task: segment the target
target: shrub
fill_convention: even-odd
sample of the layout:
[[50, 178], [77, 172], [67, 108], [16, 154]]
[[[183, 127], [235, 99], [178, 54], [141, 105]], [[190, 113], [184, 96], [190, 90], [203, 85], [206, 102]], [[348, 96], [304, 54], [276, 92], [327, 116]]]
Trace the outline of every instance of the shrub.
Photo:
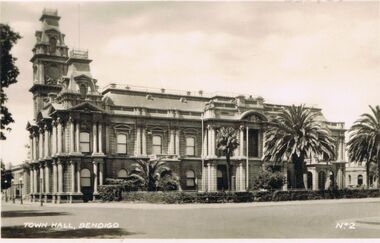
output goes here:
[[158, 184], [157, 189], [160, 191], [174, 191], [178, 190], [179, 186], [179, 185], [178, 181], [176, 177], [170, 175], [166, 175], [158, 181]]
[[122, 196], [123, 186], [121, 185], [102, 185], [98, 186], [99, 197], [100, 197], [102, 201], [120, 201], [122, 198], [121, 194]]
[[285, 176], [280, 172], [279, 171], [273, 172], [269, 170], [261, 170], [258, 174], [254, 179], [253, 184], [253, 189], [256, 190], [264, 189], [267, 190], [271, 190], [280, 189], [284, 184], [285, 180]]

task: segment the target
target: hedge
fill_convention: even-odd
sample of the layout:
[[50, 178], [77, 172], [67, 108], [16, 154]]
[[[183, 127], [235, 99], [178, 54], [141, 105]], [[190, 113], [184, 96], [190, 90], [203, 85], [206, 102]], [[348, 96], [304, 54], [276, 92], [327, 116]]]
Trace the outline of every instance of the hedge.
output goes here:
[[380, 190], [376, 189], [349, 189], [337, 190], [315, 191], [300, 190], [278, 191], [258, 191], [236, 192], [185, 192], [181, 191], [155, 192], [124, 192], [121, 185], [103, 185], [99, 187], [99, 192], [100, 198], [104, 201], [120, 201], [158, 203], [174, 204], [195, 203], [232, 203], [274, 201], [312, 200], [323, 199], [357, 198], [376, 197], [380, 197]]

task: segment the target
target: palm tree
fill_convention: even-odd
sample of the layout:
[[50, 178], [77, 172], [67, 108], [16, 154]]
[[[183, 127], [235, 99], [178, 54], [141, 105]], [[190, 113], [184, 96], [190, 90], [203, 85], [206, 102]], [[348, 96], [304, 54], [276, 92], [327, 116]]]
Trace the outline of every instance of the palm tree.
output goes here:
[[160, 179], [168, 175], [171, 175], [171, 170], [166, 164], [166, 162], [159, 160], [147, 160], [149, 161], [141, 160], [137, 160], [135, 164], [132, 165], [133, 168], [130, 174], [128, 179], [134, 179], [138, 180], [142, 183], [142, 187], [149, 191], [157, 191], [158, 187], [158, 183]]
[[[366, 166], [367, 178], [367, 187], [369, 180], [369, 165], [371, 161], [375, 161], [378, 166], [378, 172], [380, 172], [380, 108], [378, 104], [376, 107], [369, 106], [372, 112], [372, 114], [365, 113], [360, 116], [362, 117], [358, 119], [350, 129], [349, 133], [350, 133], [348, 145], [348, 154], [351, 161], [355, 161], [360, 162], [367, 161], [368, 166]], [[377, 185], [380, 190], [380, 180], [378, 179]]]
[[294, 164], [295, 174], [295, 185], [290, 185], [294, 188], [305, 188], [307, 183], [307, 170], [305, 160], [308, 156], [322, 156], [326, 160], [332, 160], [335, 156], [335, 149], [334, 140], [331, 135], [331, 131], [321, 122], [315, 118], [320, 114], [303, 106], [298, 106], [292, 105], [283, 109], [277, 116], [267, 123], [268, 127], [265, 133], [265, 137], [266, 141], [264, 145], [266, 149], [264, 156], [264, 161], [269, 161], [280, 162], [287, 161]]
[[227, 185], [228, 190], [231, 190], [231, 184], [232, 186], [231, 179], [231, 175], [230, 177], [231, 171], [231, 165], [230, 158], [233, 153], [233, 152], [239, 145], [238, 141], [237, 140], [237, 133], [235, 129], [231, 127], [221, 127], [217, 132], [217, 146], [218, 150], [222, 151], [225, 156], [226, 156], [227, 169], [227, 173], [228, 187]]

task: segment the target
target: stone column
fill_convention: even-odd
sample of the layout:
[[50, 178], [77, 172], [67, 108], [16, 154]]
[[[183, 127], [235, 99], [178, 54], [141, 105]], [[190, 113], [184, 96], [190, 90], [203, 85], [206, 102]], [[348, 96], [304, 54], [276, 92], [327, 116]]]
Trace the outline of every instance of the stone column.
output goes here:
[[202, 190], [203, 192], [207, 191], [207, 167], [203, 166], [202, 169]]
[[29, 137], [29, 157], [28, 159], [32, 161], [34, 160], [33, 157], [33, 139], [31, 134]]
[[175, 153], [174, 150], [174, 141], [175, 137], [174, 134], [174, 130], [169, 130], [170, 137], [169, 138], [168, 151], [168, 155], [173, 155]]
[[77, 178], [77, 192], [80, 193], [81, 193], [81, 182], [80, 175], [81, 167], [81, 163], [79, 160], [77, 163], [77, 170], [76, 174]]
[[135, 145], [134, 150], [135, 148], [135, 152], [134, 152], [136, 156], [141, 155], [141, 128], [137, 127], [136, 128], [136, 132]]
[[34, 182], [33, 184], [34, 186], [33, 185], [34, 191], [34, 193], [37, 193], [38, 191], [38, 171], [37, 171], [38, 169], [37, 164], [34, 168], [33, 178]]
[[211, 157], [212, 155], [212, 136], [211, 127], [212, 126], [208, 125], [208, 131], [207, 133], [208, 137], [207, 135], [208, 144], [207, 142], [208, 146], [208, 157]]
[[97, 128], [96, 130], [97, 125], [94, 121], [93, 126], [93, 154], [96, 154], [97, 152]]
[[207, 156], [207, 129], [205, 129], [204, 132], [203, 142], [202, 155], [203, 158]]
[[60, 161], [56, 162], [58, 163], [58, 191], [57, 202], [60, 203], [60, 198], [61, 200], [60, 194], [64, 193], [63, 192], [63, 171], [62, 162]]
[[43, 130], [42, 127], [39, 131], [39, 159], [42, 159], [44, 157], [43, 154]]
[[102, 141], [102, 123], [99, 123], [98, 126], [98, 147], [99, 145], [98, 152], [101, 154], [103, 154]]
[[239, 163], [237, 167], [236, 165], [235, 174], [235, 188], [236, 186], [235, 190], [237, 191], [241, 191], [241, 174], [240, 169], [241, 163]]
[[46, 124], [44, 128], [45, 129], [44, 132], [44, 154], [45, 156], [43, 157], [48, 158], [49, 156], [49, 134], [48, 127]]
[[240, 157], [244, 157], [244, 127], [242, 126], [240, 126], [239, 139], [239, 144], [240, 142], [239, 148], [240, 150], [239, 155]]
[[147, 155], [147, 150], [146, 145], [147, 147], [146, 140], [146, 129], [144, 128], [142, 128], [142, 153], [143, 155]]
[[211, 190], [211, 172], [210, 163], [208, 163], [207, 166], [207, 191], [210, 192]]
[[35, 132], [34, 131], [32, 136], [33, 140], [33, 160], [37, 160], [38, 156], [37, 151], [37, 137]]
[[62, 121], [59, 117], [57, 120], [57, 134], [58, 132], [57, 136], [58, 140], [57, 144], [58, 148], [58, 154], [62, 154]]
[[316, 168], [311, 168], [312, 178], [313, 176], [312, 181], [313, 181], [312, 185], [312, 189], [314, 190], [318, 190], [319, 188], [318, 189], [319, 185], [319, 183], [318, 172], [317, 174]]
[[75, 192], [75, 162], [71, 160], [70, 163], [70, 168], [71, 180], [70, 187], [71, 185], [70, 194], [70, 198], [69, 202], [72, 203], [73, 199], [73, 195]]
[[40, 190], [43, 194], [45, 192], [44, 187], [44, 182], [43, 184], [44, 180], [44, 168], [42, 162], [40, 165], [40, 182], [42, 179], [42, 182]]
[[50, 154], [55, 155], [57, 152], [57, 133], [56, 122], [55, 120], [52, 124], [52, 144], [51, 149], [52, 147], [52, 153]]
[[178, 156], [180, 156], [180, 131], [178, 128], [175, 133], [175, 154]]
[[239, 185], [240, 183], [240, 187], [239, 189], [240, 191], [244, 191], [245, 189], [245, 176], [244, 176], [245, 174], [243, 168], [243, 163], [240, 163], [239, 166], [240, 181]]
[[99, 163], [99, 185], [103, 185], [103, 170], [104, 166], [103, 168], [103, 163]]
[[57, 187], [58, 178], [57, 177], [57, 165], [54, 161], [52, 164], [53, 169], [52, 167], [53, 171], [53, 193], [57, 193], [58, 192]]
[[93, 163], [93, 167], [94, 181], [94, 194], [97, 194], [98, 192], [98, 177], [97, 172], [98, 174], [97, 167], [97, 162], [94, 161]]
[[70, 153], [74, 153], [74, 147], [75, 135], [74, 126], [74, 122], [72, 117], [69, 118], [70, 135]]
[[213, 157], [214, 157], [215, 153], [215, 143], [214, 138], [215, 140], [214, 134], [215, 136], [214, 131], [215, 131], [213, 127], [210, 127], [210, 132], [209, 130], [210, 136], [210, 156]]
[[47, 162], [45, 164], [45, 191], [46, 193], [50, 193], [50, 169]]
[[283, 166], [283, 174], [285, 178], [284, 179], [284, 184], [282, 188], [283, 191], [287, 191], [288, 189], [288, 163], [285, 163], [284, 161]]
[[217, 191], [217, 171], [216, 166], [217, 165], [213, 164], [211, 166], [211, 182], [210, 180], [211, 184], [211, 191]]
[[76, 141], [75, 145], [76, 143], [76, 152], [80, 153], [81, 152], [80, 149], [80, 122], [78, 119], [75, 125], [76, 125], [75, 133]]
[[34, 190], [34, 186], [33, 184], [34, 180], [33, 175], [34, 177], [33, 172], [34, 174], [34, 169], [31, 165], [30, 170], [30, 194], [33, 194]]

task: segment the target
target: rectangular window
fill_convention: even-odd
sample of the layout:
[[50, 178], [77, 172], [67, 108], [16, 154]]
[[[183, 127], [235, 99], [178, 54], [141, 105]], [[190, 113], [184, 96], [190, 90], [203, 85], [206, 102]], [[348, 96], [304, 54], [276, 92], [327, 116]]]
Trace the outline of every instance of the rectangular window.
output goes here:
[[258, 157], [259, 153], [259, 145], [258, 147], [259, 139], [259, 131], [257, 130], [249, 130], [248, 134], [249, 138], [248, 143], [248, 153], [249, 157]]
[[153, 154], [157, 154], [158, 155], [162, 154], [162, 138], [159, 136], [153, 136], [152, 140], [152, 144], [153, 148], [152, 150]]
[[80, 135], [80, 151], [86, 153], [90, 152], [90, 134], [87, 132], [81, 132]]
[[195, 139], [192, 137], [187, 137], [186, 140], [186, 155], [189, 156], [194, 156], [195, 154]]
[[117, 153], [122, 154], [127, 154], [127, 136], [124, 134], [118, 134], [117, 137]]

